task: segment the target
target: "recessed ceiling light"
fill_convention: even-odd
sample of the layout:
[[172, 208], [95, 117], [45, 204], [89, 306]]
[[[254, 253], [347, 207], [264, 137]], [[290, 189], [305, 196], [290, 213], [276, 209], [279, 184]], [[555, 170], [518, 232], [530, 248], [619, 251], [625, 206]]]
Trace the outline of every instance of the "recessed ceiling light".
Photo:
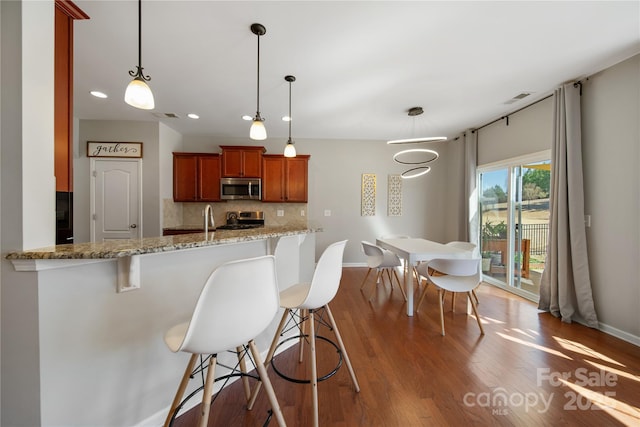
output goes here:
[[244, 115], [242, 117], [243, 120], [248, 121], [252, 121], [253, 119], [253, 117], [252, 116]]
[[92, 91], [90, 92], [94, 97], [101, 98], [105, 98], [109, 97], [104, 93], [99, 91]]
[[188, 117], [192, 119], [199, 119], [199, 116], [196, 114], [192, 113], [188, 113], [187, 116]]

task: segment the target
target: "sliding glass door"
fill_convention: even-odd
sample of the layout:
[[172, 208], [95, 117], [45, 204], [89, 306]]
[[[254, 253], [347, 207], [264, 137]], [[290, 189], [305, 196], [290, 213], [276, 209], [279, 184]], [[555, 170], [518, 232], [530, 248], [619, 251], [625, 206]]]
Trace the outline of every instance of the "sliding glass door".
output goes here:
[[546, 153], [478, 168], [480, 191], [480, 246], [483, 259], [483, 272], [485, 281], [511, 290], [523, 296], [536, 300], [539, 293], [540, 278], [544, 267], [548, 229], [549, 209], [550, 162]]

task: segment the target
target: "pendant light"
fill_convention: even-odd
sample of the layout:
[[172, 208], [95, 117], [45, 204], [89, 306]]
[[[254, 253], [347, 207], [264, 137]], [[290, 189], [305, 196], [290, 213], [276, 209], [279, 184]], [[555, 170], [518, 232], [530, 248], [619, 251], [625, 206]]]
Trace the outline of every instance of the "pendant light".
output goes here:
[[142, 46], [141, 42], [142, 34], [141, 25], [142, 27], [141, 6], [142, 0], [138, 0], [138, 63], [136, 71], [130, 70], [128, 74], [134, 78], [127, 87], [125, 94], [125, 102], [134, 107], [141, 109], [150, 110], [155, 107], [153, 94], [146, 82], [151, 80], [151, 77], [143, 75], [142, 59]]
[[264, 120], [260, 114], [259, 102], [260, 82], [260, 37], [266, 33], [266, 28], [262, 25], [257, 23], [253, 23], [250, 28], [252, 32], [258, 36], [257, 47], [257, 104], [256, 113], [250, 131], [250, 139], [255, 140], [265, 140], [267, 137], [266, 129], [264, 125]]
[[296, 80], [295, 76], [288, 75], [284, 78], [289, 84], [289, 110], [288, 121], [289, 135], [287, 143], [285, 147], [284, 154], [285, 157], [296, 157], [296, 150], [293, 141], [291, 137], [291, 124], [292, 120], [291, 107], [291, 83]]

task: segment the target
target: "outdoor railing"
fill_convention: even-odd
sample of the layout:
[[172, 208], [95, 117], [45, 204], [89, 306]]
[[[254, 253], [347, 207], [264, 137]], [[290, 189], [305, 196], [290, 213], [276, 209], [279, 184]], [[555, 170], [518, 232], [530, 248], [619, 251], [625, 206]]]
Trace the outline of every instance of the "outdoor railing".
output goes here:
[[522, 239], [530, 239], [530, 253], [533, 255], [545, 255], [546, 253], [548, 230], [548, 224], [520, 224], [520, 228], [522, 232]]

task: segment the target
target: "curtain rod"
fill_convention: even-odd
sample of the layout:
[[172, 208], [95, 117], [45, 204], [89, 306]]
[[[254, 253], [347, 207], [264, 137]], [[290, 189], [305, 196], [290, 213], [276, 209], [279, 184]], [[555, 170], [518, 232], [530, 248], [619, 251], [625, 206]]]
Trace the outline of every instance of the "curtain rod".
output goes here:
[[512, 112], [508, 114], [502, 116], [477, 128], [472, 130], [472, 132], [475, 132], [480, 130], [481, 129], [490, 125], [506, 118], [507, 120], [507, 126], [508, 124], [508, 117], [534, 105], [549, 98], [553, 96], [553, 93], [552, 93], [534, 102]]

